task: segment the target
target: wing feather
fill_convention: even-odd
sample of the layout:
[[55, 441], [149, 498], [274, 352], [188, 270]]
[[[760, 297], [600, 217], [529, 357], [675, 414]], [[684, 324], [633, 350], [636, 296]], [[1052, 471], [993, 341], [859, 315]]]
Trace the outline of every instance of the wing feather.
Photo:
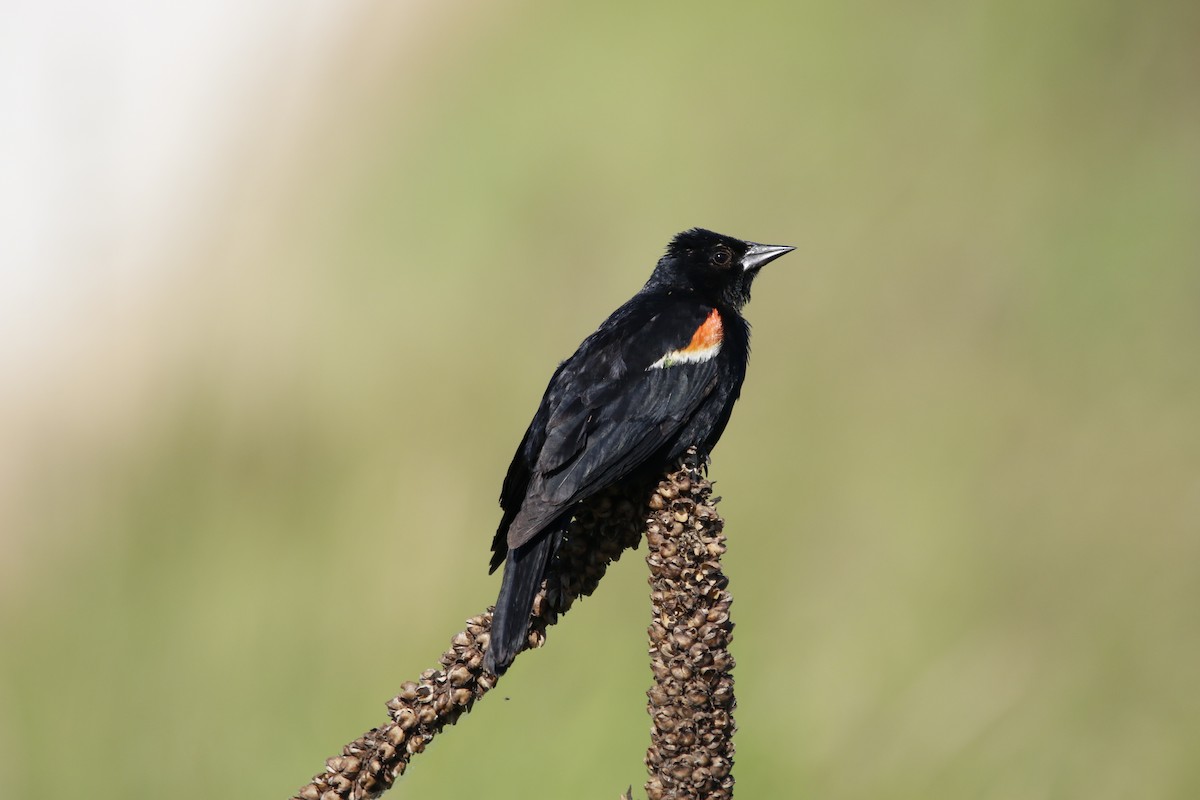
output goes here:
[[[637, 320], [636, 309], [622, 309], [593, 335], [556, 371], [537, 415], [546, 420], [545, 436], [535, 452], [526, 452], [531, 467], [526, 492], [507, 530], [507, 547], [514, 548], [528, 541], [569, 507], [633, 471], [669, 443], [713, 391], [720, 376], [717, 360], [678, 363], [666, 368], [648, 368], [665, 354], [686, 345], [712, 309], [682, 302]], [[623, 310], [633, 318], [619, 319]]]

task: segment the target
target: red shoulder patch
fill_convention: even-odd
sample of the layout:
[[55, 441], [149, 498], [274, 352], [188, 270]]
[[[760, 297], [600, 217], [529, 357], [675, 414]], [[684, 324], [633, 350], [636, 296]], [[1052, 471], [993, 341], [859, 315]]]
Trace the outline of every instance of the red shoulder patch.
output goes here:
[[668, 352], [652, 364], [647, 369], [664, 369], [678, 364], [699, 363], [710, 360], [719, 353], [723, 337], [723, 323], [718, 311], [714, 308], [693, 334], [688, 344], [684, 347]]
[[721, 343], [723, 339], [723, 323], [718, 310], [714, 308], [694, 333], [688, 345], [677, 352], [682, 354], [695, 353], [713, 348]]

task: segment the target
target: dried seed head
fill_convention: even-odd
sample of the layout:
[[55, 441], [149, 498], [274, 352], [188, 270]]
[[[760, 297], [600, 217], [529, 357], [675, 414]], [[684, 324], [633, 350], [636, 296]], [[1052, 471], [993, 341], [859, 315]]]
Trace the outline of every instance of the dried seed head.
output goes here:
[[649, 628], [651, 667], [656, 683], [647, 694], [653, 722], [652, 743], [645, 760], [652, 773], [646, 788], [648, 795], [690, 800], [731, 798], [733, 781], [727, 772], [733, 750], [730, 734], [734, 728], [728, 710], [733, 707], [732, 660], [726, 649], [730, 638], [729, 597], [719, 559], [725, 552], [722, 521], [712, 506], [711, 484], [701, 476], [702, 462], [690, 451], [680, 469], [659, 485], [654, 496], [663, 498], [663, 508], [656, 509], [647, 540], [654, 621]]
[[[343, 800], [376, 797], [405, 772], [410, 758], [422, 752], [429, 742], [497, 684], [497, 676], [482, 671], [483, 655], [489, 645], [492, 609], [466, 620], [466, 628], [451, 639], [449, 649], [438, 659], [439, 668], [426, 669], [417, 680], [404, 683], [387, 705], [392, 722], [370, 731], [346, 747], [340, 755], [295, 796], [300, 800]], [[536, 615], [530, 618], [528, 645], [535, 647], [543, 645], [547, 628], [579, 598], [592, 593], [610, 565], [628, 549], [636, 547], [650, 523], [646, 514], [662, 514], [656, 523], [659, 541], [682, 523], [674, 518], [674, 512], [691, 506], [686, 502], [674, 509], [672, 502], [681, 498], [675, 481], [660, 482], [661, 494], [652, 485], [628, 486], [602, 492], [582, 506], [554, 555], [545, 582], [534, 602]], [[661, 697], [668, 706], [685, 688], [674, 679]], [[655, 721], [656, 728], [668, 730], [677, 723], [671, 716]], [[672, 636], [669, 626], [662, 630], [664, 640]], [[670, 667], [664, 663], [661, 672], [669, 677]]]

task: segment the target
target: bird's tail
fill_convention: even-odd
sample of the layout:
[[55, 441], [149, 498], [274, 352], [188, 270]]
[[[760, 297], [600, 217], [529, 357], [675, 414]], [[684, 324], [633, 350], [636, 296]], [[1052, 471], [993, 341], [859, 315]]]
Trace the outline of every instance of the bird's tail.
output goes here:
[[529, 629], [530, 616], [534, 598], [545, 575], [547, 565], [561, 538], [563, 525], [556, 524], [529, 542], [508, 550], [499, 597], [495, 605], [489, 642], [484, 661], [484, 668], [497, 675], [503, 674], [519, 652], [525, 647]]

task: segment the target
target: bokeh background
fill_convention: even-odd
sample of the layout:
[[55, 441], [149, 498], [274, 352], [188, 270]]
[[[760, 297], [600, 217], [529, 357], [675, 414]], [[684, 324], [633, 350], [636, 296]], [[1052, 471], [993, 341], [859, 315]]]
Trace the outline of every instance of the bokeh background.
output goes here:
[[[756, 337], [749, 382], [712, 467], [727, 520], [737, 628], [738, 792], [747, 797], [1195, 798], [1200, 792], [1200, 17], [1196, 2], [641, 3], [217, 2], [176, 8], [140, 1], [6, 3], [0, 34], [0, 368], [0, 768], [6, 797], [285, 797], [343, 744], [383, 719], [383, 701], [436, 658], [464, 619], [492, 602], [499, 582], [485, 572], [501, 475], [555, 363], [643, 281], [671, 233], [694, 224], [799, 249], [764, 272], [749, 310]], [[647, 602], [643, 563], [634, 554], [472, 713], [417, 761], [393, 794], [420, 798], [610, 797], [644, 779]]]

